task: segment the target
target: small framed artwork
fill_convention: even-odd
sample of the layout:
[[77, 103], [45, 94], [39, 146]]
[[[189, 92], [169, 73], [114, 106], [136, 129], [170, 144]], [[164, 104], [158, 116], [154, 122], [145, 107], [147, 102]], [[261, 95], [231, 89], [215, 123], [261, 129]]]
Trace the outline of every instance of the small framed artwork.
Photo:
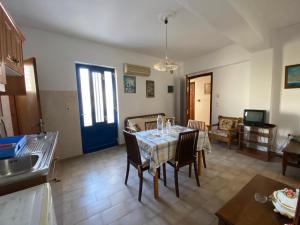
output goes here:
[[154, 81], [148, 80], [146, 80], [146, 97], [155, 97], [155, 90]]
[[298, 88], [300, 88], [300, 64], [296, 64], [298, 65], [290, 65], [285, 67], [285, 89]]
[[204, 86], [204, 94], [208, 95], [211, 94], [211, 83], [205, 83]]
[[168, 85], [168, 93], [173, 93], [174, 91], [174, 86], [170, 85]]
[[132, 76], [130, 76], [124, 75], [124, 92], [127, 93], [136, 93], [136, 77]]

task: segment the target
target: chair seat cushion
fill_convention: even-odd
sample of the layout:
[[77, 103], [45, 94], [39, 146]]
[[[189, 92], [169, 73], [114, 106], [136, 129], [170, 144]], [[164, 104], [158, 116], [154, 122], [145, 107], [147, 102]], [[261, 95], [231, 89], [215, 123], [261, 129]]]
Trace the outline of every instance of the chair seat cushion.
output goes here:
[[212, 130], [208, 132], [211, 134], [212, 134], [224, 137], [228, 137], [228, 133], [229, 135], [228, 131], [216, 129], [217, 130]]

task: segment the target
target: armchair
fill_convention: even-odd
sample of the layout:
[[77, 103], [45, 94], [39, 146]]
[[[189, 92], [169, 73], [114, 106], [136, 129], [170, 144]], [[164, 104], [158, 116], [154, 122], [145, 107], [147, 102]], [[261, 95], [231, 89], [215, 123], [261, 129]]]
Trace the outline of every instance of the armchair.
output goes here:
[[227, 143], [228, 148], [230, 149], [232, 144], [233, 140], [238, 139], [238, 125], [244, 120], [241, 118], [235, 117], [231, 117], [219, 116], [218, 119], [218, 123], [216, 124], [206, 126], [208, 127], [208, 133], [210, 141], [214, 141], [215, 140]]

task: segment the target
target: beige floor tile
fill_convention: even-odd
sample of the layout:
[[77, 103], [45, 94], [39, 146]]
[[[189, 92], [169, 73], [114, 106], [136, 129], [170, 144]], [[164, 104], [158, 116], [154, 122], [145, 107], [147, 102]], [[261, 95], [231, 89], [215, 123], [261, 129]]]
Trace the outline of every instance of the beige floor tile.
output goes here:
[[57, 170], [61, 182], [52, 184], [54, 204], [57, 217], [58, 225], [122, 225], [127, 224], [152, 225], [189, 224], [214, 225], [218, 224], [218, 220], [214, 214], [221, 207], [241, 189], [255, 174], [261, 174], [292, 186], [300, 186], [300, 176], [299, 169], [288, 167], [287, 176], [281, 176], [281, 161], [278, 157], [268, 163], [239, 154], [234, 150], [228, 150], [225, 145], [213, 144], [212, 153], [206, 154], [207, 164], [207, 169], [203, 169], [203, 174], [199, 177], [201, 187], [197, 187], [194, 175], [189, 179], [188, 174], [188, 168], [181, 168], [179, 175], [179, 186], [180, 198], [176, 198], [174, 184], [173, 169], [167, 165], [167, 187], [163, 186], [163, 181], [159, 180], [160, 200], [153, 199], [153, 180], [151, 175], [146, 171], [144, 175], [142, 202], [137, 202], [139, 182], [136, 169], [131, 168], [127, 187], [124, 182], [126, 166], [126, 152], [124, 147], [118, 147], [61, 161], [58, 163]]

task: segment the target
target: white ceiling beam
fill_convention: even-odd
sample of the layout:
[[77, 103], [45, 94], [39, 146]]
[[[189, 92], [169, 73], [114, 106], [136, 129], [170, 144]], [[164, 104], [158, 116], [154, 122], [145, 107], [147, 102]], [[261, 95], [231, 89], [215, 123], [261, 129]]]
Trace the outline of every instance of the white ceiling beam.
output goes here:
[[270, 40], [269, 36], [268, 31], [262, 23], [259, 23], [254, 15], [249, 13], [242, 4], [235, 4], [235, 2], [231, 0], [175, 0], [180, 4], [189, 11], [201, 19], [204, 19], [217, 30], [236, 43], [242, 46], [251, 52], [261, 49], [269, 47]]

